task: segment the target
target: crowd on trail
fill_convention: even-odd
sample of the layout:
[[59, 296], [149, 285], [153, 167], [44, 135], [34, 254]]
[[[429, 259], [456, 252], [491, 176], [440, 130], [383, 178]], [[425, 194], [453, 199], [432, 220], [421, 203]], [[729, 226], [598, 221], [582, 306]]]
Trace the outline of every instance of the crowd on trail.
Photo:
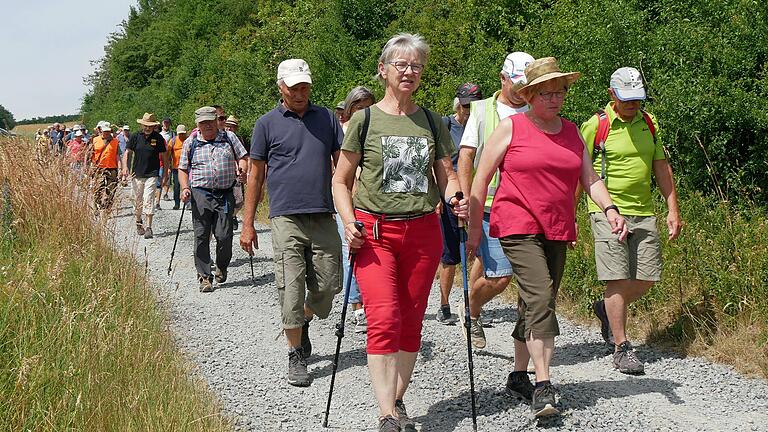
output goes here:
[[[514, 364], [506, 379], [506, 392], [530, 405], [534, 417], [558, 416], [559, 394], [550, 379], [550, 363], [559, 329], [555, 306], [568, 248], [577, 238], [576, 212], [583, 191], [587, 194], [598, 279], [605, 283], [605, 296], [592, 304], [606, 344], [613, 346], [613, 368], [624, 374], [644, 374], [644, 366], [626, 336], [627, 306], [642, 297], [662, 275], [662, 257], [651, 191], [652, 175], [668, 207], [666, 222], [669, 239], [678, 237], [682, 225], [673, 178], [656, 119], [641, 108], [646, 92], [642, 74], [634, 67], [620, 67], [607, 79], [606, 105], [580, 127], [559, 116], [570, 87], [576, 85], [582, 73], [561, 71], [556, 59], [513, 52], [500, 61], [500, 87], [487, 98], [476, 84], [467, 81], [456, 89], [452, 115], [442, 116], [416, 104], [413, 98], [428, 62], [429, 47], [422, 36], [404, 33], [390, 38], [380, 54], [376, 74], [385, 91], [379, 101], [368, 87], [355, 87], [333, 110], [311, 103], [313, 80], [309, 65], [302, 59], [288, 59], [278, 64], [276, 85], [281, 98], [273, 109], [257, 119], [248, 143], [237, 134], [239, 122], [219, 105], [196, 109], [194, 130], [180, 124], [173, 128], [169, 117], [159, 123], [152, 112], [137, 120], [139, 131], [100, 122], [90, 134], [84, 124], [65, 129], [57, 124], [39, 133], [39, 142], [53, 152], [64, 155], [76, 171], [86, 172], [96, 180], [98, 210], [110, 208], [117, 185], [131, 183], [137, 234], [151, 239], [153, 213], [160, 209], [161, 195], [172, 193], [174, 210], [191, 208], [194, 233], [194, 262], [201, 292], [211, 292], [227, 279], [239, 209], [243, 211], [240, 245], [250, 256], [259, 245], [254, 223], [266, 182], [276, 285], [287, 348], [287, 383], [301, 388], [313, 382], [306, 365], [313, 352], [309, 330], [312, 319], [330, 317], [334, 296], [345, 290], [325, 420], [327, 424], [347, 309], [351, 305], [355, 332], [365, 333], [369, 376], [378, 408], [378, 431], [416, 431], [404, 402], [420, 346], [427, 300], [435, 275], [439, 271], [440, 302], [435, 320], [450, 326], [460, 321], [467, 348], [471, 400], [475, 425], [472, 350], [487, 349], [482, 320], [482, 307], [516, 281], [519, 314], [513, 334]], [[464, 300], [455, 315], [449, 301], [457, 265], [461, 264]], [[211, 258], [210, 239], [215, 238], [215, 261]]]

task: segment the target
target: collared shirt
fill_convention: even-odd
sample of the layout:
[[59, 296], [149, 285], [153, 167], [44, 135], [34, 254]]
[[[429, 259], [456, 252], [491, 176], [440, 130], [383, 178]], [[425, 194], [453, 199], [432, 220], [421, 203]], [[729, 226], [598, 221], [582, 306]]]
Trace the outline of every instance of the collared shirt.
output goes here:
[[[232, 142], [224, 131], [218, 131], [216, 138], [211, 141], [204, 140], [202, 134], [198, 133], [184, 142], [178, 168], [182, 170], [188, 171], [190, 179], [190, 187], [196, 187], [208, 189], [230, 189], [235, 182], [237, 174], [237, 161], [247, 155], [246, 150], [239, 141]], [[190, 153], [192, 158], [190, 162]]]
[[[611, 126], [605, 144], [606, 166], [606, 177], [605, 184], [615, 205], [619, 208], [622, 214], [636, 216], [650, 216], [654, 214], [654, 209], [651, 191], [651, 177], [653, 161], [666, 159], [656, 119], [651, 115], [657, 134], [656, 143], [640, 111], [630, 122], [625, 122], [615, 113], [611, 102], [604, 108]], [[593, 116], [582, 125], [581, 132], [590, 154], [593, 155], [594, 141], [599, 121], [598, 116]], [[593, 161], [593, 168], [599, 173], [601, 169], [602, 155], [598, 154]], [[590, 200], [588, 204], [589, 212], [600, 212], [599, 207]]]
[[252, 159], [266, 161], [268, 167], [267, 186], [270, 202], [270, 217], [298, 214], [324, 213], [335, 212], [331, 195], [332, 155], [339, 151], [343, 137], [342, 128], [333, 112], [328, 109], [311, 103], [302, 117], [289, 110], [280, 101], [275, 108], [258, 119], [253, 130], [250, 155]]

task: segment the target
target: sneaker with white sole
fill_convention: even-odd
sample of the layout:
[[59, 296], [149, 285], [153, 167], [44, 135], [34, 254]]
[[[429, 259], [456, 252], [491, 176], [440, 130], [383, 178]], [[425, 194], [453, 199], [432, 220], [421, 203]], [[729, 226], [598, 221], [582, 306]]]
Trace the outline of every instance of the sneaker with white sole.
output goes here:
[[535, 417], [543, 417], [559, 415], [560, 411], [556, 408], [557, 404], [556, 396], [557, 391], [552, 384], [544, 384], [546, 385], [534, 389], [531, 406], [532, 411]]
[[363, 334], [367, 333], [367, 321], [365, 313], [363, 308], [354, 311], [355, 322], [355, 326], [354, 331], [359, 334]]

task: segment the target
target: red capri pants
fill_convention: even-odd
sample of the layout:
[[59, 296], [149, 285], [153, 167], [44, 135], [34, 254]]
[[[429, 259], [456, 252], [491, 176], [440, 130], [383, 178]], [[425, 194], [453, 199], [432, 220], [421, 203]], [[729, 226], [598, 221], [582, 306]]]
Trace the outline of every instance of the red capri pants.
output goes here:
[[[418, 352], [420, 348], [422, 325], [430, 291], [442, 252], [442, 236], [438, 217], [435, 212], [414, 219], [393, 221], [356, 210], [356, 219], [364, 223], [367, 234], [365, 242], [357, 252], [355, 267], [355, 273], [361, 292], [368, 326], [367, 335], [367, 354], [391, 354], [399, 351]], [[379, 220], [379, 238], [374, 240], [373, 225]]]

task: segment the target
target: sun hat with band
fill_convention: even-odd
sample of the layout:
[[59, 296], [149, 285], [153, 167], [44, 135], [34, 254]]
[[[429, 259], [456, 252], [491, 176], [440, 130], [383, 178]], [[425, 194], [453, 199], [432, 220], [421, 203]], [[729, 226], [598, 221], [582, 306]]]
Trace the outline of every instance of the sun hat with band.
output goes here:
[[225, 125], [234, 126], [239, 126], [239, 120], [236, 116], [232, 115], [230, 115], [225, 122]]
[[149, 126], [153, 127], [158, 125], [160, 124], [157, 120], [155, 114], [151, 113], [145, 113], [142, 118], [143, 119], [137, 119], [137, 123], [138, 123], [144, 126]]
[[646, 100], [646, 94], [640, 72], [636, 69], [631, 67], [623, 67], [616, 70], [611, 76], [610, 83], [610, 87], [614, 92], [617, 98], [623, 102], [629, 101], [642, 100]]
[[527, 66], [524, 73], [527, 83], [517, 90], [521, 93], [527, 93], [540, 84], [553, 79], [564, 78], [569, 86], [581, 76], [581, 72], [562, 72], [555, 57], [546, 57], [534, 60], [531, 64]]

